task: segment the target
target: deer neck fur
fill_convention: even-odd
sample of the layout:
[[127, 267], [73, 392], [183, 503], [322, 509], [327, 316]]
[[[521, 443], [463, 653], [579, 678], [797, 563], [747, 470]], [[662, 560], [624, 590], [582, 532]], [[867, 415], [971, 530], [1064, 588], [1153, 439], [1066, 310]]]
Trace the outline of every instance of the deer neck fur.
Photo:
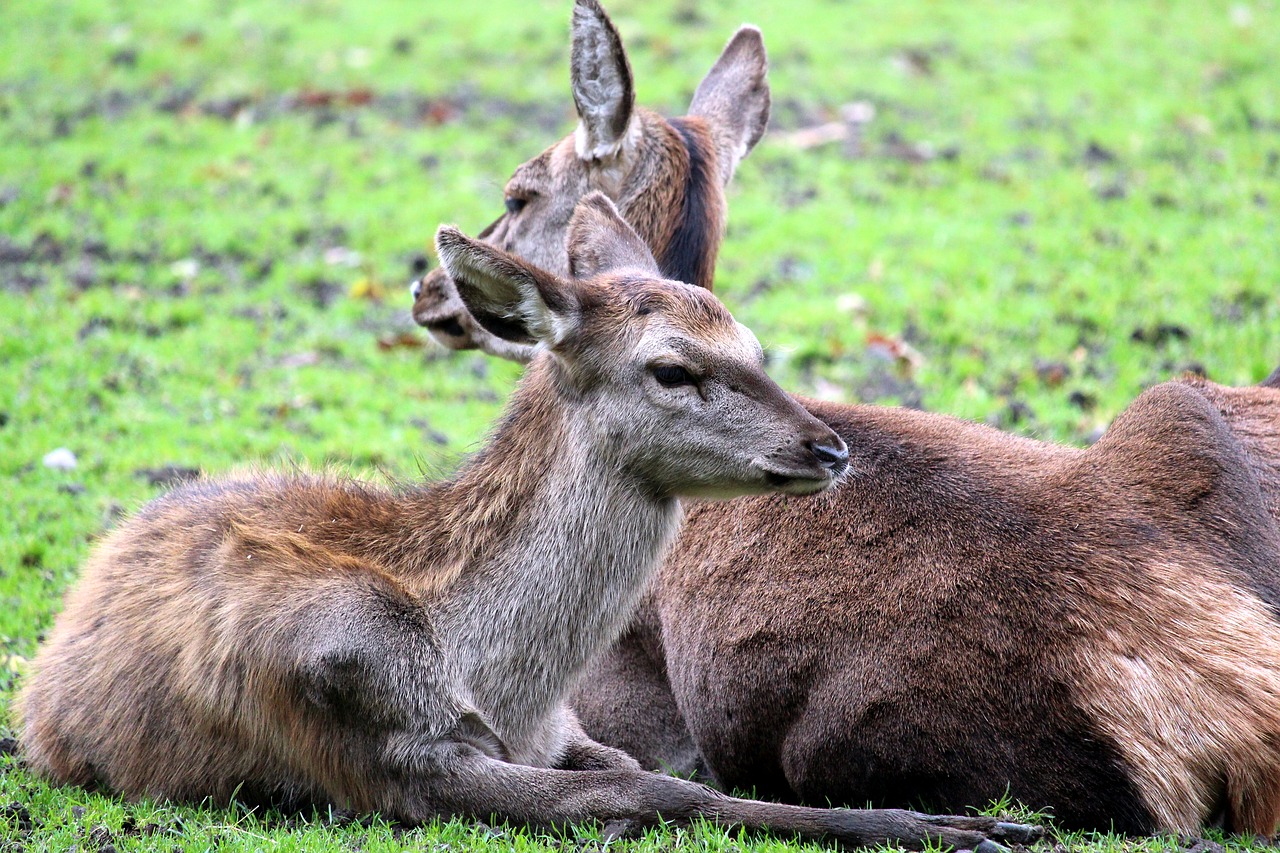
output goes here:
[[[560, 706], [578, 673], [597, 652], [611, 644], [623, 630], [650, 576], [656, 571], [678, 527], [681, 509], [675, 497], [655, 495], [620, 462], [617, 444], [597, 425], [591, 411], [554, 374], [560, 367], [545, 357], [534, 360], [489, 444], [452, 481], [410, 496], [410, 514], [431, 542], [418, 541], [427, 560], [404, 578], [407, 585], [430, 597], [441, 646], [466, 697], [516, 757]], [[448, 586], [440, 587], [442, 569]]]

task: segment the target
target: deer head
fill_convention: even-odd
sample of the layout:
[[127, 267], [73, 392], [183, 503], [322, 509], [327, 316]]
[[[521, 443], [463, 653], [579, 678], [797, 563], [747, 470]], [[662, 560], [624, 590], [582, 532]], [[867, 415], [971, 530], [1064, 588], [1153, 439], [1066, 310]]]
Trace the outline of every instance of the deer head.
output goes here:
[[813, 417], [765, 375], [761, 345], [706, 289], [665, 279], [643, 239], [623, 220], [608, 197], [597, 191], [582, 200], [568, 222], [568, 259], [575, 278], [562, 277], [446, 226], [438, 232], [437, 247], [442, 262], [475, 324], [508, 344], [530, 347], [539, 360], [537, 370], [552, 369], [568, 404], [582, 411], [575, 423], [590, 424], [580, 439], [614, 455], [617, 467], [635, 477], [647, 493], [660, 496], [728, 496], [772, 490], [804, 495], [827, 488], [845, 468], [848, 450], [830, 428]]
[[[631, 69], [616, 28], [596, 0], [576, 0], [572, 25], [571, 73], [573, 97], [580, 121], [575, 132], [517, 168], [505, 187], [505, 210], [478, 238], [561, 276], [568, 272], [565, 233], [577, 202], [589, 192], [600, 191], [616, 203], [668, 276], [709, 288], [723, 229], [724, 209], [723, 187], [765, 130], [770, 107], [766, 57], [759, 29], [740, 27], [697, 89], [687, 117], [670, 122], [649, 111], [635, 107]], [[505, 341], [472, 320], [445, 269], [440, 267], [412, 284], [413, 316], [441, 344], [452, 349], [479, 349], [511, 360], [526, 361], [533, 355], [529, 345]]]

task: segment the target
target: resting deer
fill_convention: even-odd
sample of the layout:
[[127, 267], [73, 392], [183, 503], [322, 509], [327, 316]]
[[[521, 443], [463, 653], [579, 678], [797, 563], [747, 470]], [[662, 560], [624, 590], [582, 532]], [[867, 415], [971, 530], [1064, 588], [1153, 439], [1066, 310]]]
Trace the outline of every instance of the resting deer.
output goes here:
[[937, 818], [905, 812], [823, 810], [727, 798], [699, 784], [643, 771], [631, 759], [586, 737], [563, 700], [577, 673], [617, 636], [678, 527], [681, 496], [821, 492], [838, 478], [849, 452], [833, 433], [766, 378], [760, 345], [705, 289], [663, 280], [649, 251], [603, 195], [592, 195], [579, 206], [568, 227], [575, 279], [561, 278], [446, 227], [437, 232], [437, 251], [474, 319], [492, 334], [538, 351], [488, 446], [451, 481], [396, 493], [323, 476], [267, 475], [184, 486], [151, 503], [98, 547], [36, 660], [19, 702], [23, 747], [31, 768], [57, 782], [101, 785], [124, 796], [225, 801], [236, 795], [337, 804], [419, 822], [441, 815], [492, 816], [538, 825], [621, 820], [644, 826], [703, 817], [732, 826], [857, 845], [886, 842], [994, 848], [983, 834], [1026, 840], [1034, 831], [984, 818]]
[[[646, 767], [705, 768], [719, 783], [791, 801], [928, 805], [953, 811], [1010, 794], [1031, 806], [1051, 808], [1066, 827], [1188, 832], [1215, 818], [1236, 831], [1272, 834], [1280, 812], [1280, 569], [1280, 380], [1280, 370], [1258, 388], [1226, 388], [1199, 379], [1166, 383], [1142, 395], [1094, 448], [1079, 450], [1022, 439], [955, 419], [895, 409], [806, 403], [852, 446], [853, 477], [813, 502], [758, 497], [693, 507], [671, 554], [624, 636], [584, 677], [572, 701], [590, 735], [634, 754]], [[544, 253], [557, 245], [555, 223], [522, 210], [501, 219], [488, 238], [522, 252], [512, 232], [542, 235]], [[588, 10], [610, 34], [614, 68], [627, 68], [616, 33], [593, 4], [580, 2], [575, 14], [574, 53], [581, 51], [581, 20]], [[683, 205], [671, 205], [647, 232], [698, 231]], [[630, 183], [634, 197], [644, 197], [643, 179], [679, 171], [676, 163], [642, 173]], [[724, 209], [707, 210], [708, 233], [717, 235]], [[629, 100], [630, 80], [614, 89], [621, 110]], [[424, 291], [414, 311], [428, 314], [432, 296]], [[702, 257], [712, 264], [718, 243], [708, 240]]]
[[[556, 273], [569, 273], [564, 247], [565, 226], [577, 200], [594, 189], [610, 197], [646, 242], [666, 276], [710, 288], [717, 253], [723, 234], [725, 203], [723, 187], [766, 129], [770, 103], [764, 47], [759, 30], [746, 25], [737, 31], [695, 92], [687, 117], [668, 121], [648, 110], [635, 107], [631, 69], [616, 28], [595, 0], [578, 0], [573, 11], [571, 69], [573, 98], [581, 121], [575, 133], [518, 167], [505, 188], [506, 213], [482, 231], [478, 237]], [[414, 317], [440, 344], [453, 349], [479, 349], [512, 360], [529, 361], [533, 348], [501, 339], [472, 322], [444, 268], [437, 268], [413, 285]]]

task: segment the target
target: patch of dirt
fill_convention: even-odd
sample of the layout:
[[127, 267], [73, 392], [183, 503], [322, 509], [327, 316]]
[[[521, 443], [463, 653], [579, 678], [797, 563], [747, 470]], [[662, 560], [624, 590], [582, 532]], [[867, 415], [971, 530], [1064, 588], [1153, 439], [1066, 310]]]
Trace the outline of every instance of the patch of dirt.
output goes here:
[[413, 126], [438, 126], [467, 118], [505, 116], [515, 119], [519, 124], [553, 133], [561, 132], [568, 118], [562, 102], [520, 102], [481, 93], [468, 84], [440, 97], [410, 90], [380, 92], [364, 87], [341, 89], [307, 88], [281, 93], [242, 93], [216, 97], [202, 97], [199, 85], [180, 83], [149, 90], [129, 91], [114, 88], [95, 94], [77, 108], [54, 115], [49, 133], [57, 139], [73, 135], [77, 124], [89, 119], [120, 120], [142, 109], [183, 118], [206, 117], [231, 122], [258, 124], [287, 115], [312, 114], [318, 127], [350, 119], [359, 113], [370, 113], [401, 124]]
[[146, 479], [149, 485], [170, 488], [192, 480], [198, 479], [201, 474], [200, 469], [192, 467], [169, 464], [160, 467], [136, 469], [133, 473], [135, 477]]

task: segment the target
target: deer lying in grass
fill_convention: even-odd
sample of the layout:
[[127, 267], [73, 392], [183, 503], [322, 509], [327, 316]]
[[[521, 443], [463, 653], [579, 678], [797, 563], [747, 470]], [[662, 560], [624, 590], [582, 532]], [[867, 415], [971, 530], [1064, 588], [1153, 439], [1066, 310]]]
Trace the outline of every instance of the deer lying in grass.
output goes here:
[[[788, 801], [930, 805], [952, 811], [1010, 795], [1032, 806], [1051, 809], [1065, 827], [1189, 833], [1218, 818], [1231, 830], [1270, 835], [1280, 817], [1280, 576], [1280, 370], [1260, 388], [1226, 388], [1199, 379], [1165, 383], [1140, 397], [1094, 448], [1079, 450], [1022, 439], [955, 419], [900, 410], [806, 402], [853, 447], [851, 480], [813, 502], [758, 497], [692, 507], [681, 537], [623, 637], [583, 678], [572, 702], [590, 735], [635, 755], [646, 766], [706, 770], [719, 782]], [[724, 196], [706, 195], [703, 203], [645, 211], [648, 235], [699, 230], [687, 217], [690, 208], [706, 212], [703, 262], [714, 263]], [[487, 238], [519, 252], [541, 238], [541, 258], [558, 244], [555, 218], [533, 208], [509, 212]], [[615, 31], [595, 5], [581, 1], [575, 14], [574, 57], [589, 31], [608, 30], [614, 69], [628, 67]], [[634, 198], [645, 198], [644, 181], [682, 172], [675, 157], [623, 179]], [[571, 203], [577, 182], [550, 180], [538, 196], [550, 208]], [[586, 167], [563, 155], [566, 141], [538, 159], [571, 171]], [[440, 302], [433, 290], [422, 290], [414, 311], [421, 319]], [[630, 77], [614, 86], [615, 110], [626, 111]], [[752, 50], [751, 73], [738, 78], [763, 80], [763, 50]], [[644, 114], [627, 132], [642, 138], [656, 125]], [[449, 341], [505, 355], [478, 338]]]
[[849, 454], [838, 437], [766, 378], [760, 345], [705, 289], [663, 280], [649, 251], [602, 195], [581, 203], [569, 226], [569, 253], [579, 277], [563, 279], [446, 227], [437, 233], [437, 251], [473, 317], [492, 334], [539, 349], [490, 444], [451, 481], [396, 493], [319, 476], [269, 475], [186, 486], [156, 500], [99, 546], [35, 662], [19, 703], [23, 745], [30, 767], [55, 782], [99, 785], [126, 796], [225, 801], [239, 795], [375, 809], [413, 823], [445, 815], [498, 817], [538, 825], [621, 820], [644, 826], [703, 817], [728, 825], [862, 846], [887, 841], [996, 849], [983, 834], [1026, 840], [1034, 830], [985, 818], [937, 818], [905, 812], [825, 810], [731, 799], [695, 783], [641, 771], [633, 760], [586, 737], [563, 700], [577, 672], [617, 636], [679, 525], [679, 496], [821, 492], [837, 479]]
[[[516, 169], [505, 190], [506, 213], [481, 232], [478, 237], [556, 273], [569, 274], [564, 248], [565, 226], [576, 202], [593, 189], [608, 195], [651, 249], [666, 277], [710, 288], [724, 224], [724, 186], [764, 132], [770, 108], [765, 51], [759, 30], [746, 25], [737, 31], [695, 92], [688, 116], [670, 121], [635, 105], [631, 69], [616, 28], [595, 0], [578, 0], [573, 12], [571, 71], [573, 98], [581, 120], [577, 131]], [[533, 348], [501, 339], [473, 323], [444, 269], [438, 268], [413, 285], [414, 317], [441, 344], [452, 349], [478, 349], [512, 360], [529, 361]]]

